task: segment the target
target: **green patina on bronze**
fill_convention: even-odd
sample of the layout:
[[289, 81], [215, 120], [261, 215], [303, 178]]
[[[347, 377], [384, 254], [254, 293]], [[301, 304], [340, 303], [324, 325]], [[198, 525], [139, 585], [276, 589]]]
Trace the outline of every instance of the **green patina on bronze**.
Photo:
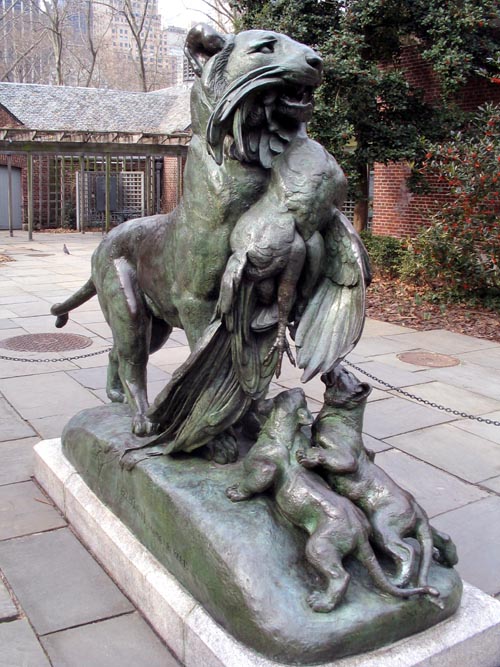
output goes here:
[[[369, 389], [339, 365], [360, 339], [364, 321], [365, 291], [371, 277], [365, 247], [341, 210], [346, 191], [345, 177], [335, 159], [306, 135], [306, 123], [312, 114], [312, 95], [321, 78], [321, 58], [309, 48], [275, 32], [252, 31], [222, 36], [202, 24], [190, 30], [185, 49], [198, 77], [191, 95], [193, 136], [185, 170], [183, 203], [171, 214], [130, 221], [113, 230], [93, 253], [91, 278], [76, 294], [51, 309], [63, 327], [70, 311], [97, 294], [115, 341], [109, 357], [107, 395], [116, 405], [85, 411], [72, 419], [63, 433], [63, 450], [87, 483], [224, 628], [253, 649], [275, 659], [298, 664], [318, 663], [379, 647], [425, 629], [453, 614], [461, 600], [461, 582], [453, 569], [457, 553], [449, 537], [433, 529], [421, 507], [376, 465], [362, 441], [363, 413]], [[294, 336], [297, 362], [305, 382], [320, 373], [326, 386], [324, 405], [310, 432], [303, 428], [312, 421], [302, 390], [292, 389], [271, 400], [265, 398], [272, 377], [279, 374], [284, 353], [295, 362], [286, 334]], [[145, 387], [148, 356], [163, 345], [174, 327], [183, 327], [192, 351], [150, 407]], [[189, 456], [203, 446], [216, 463]]]
[[305, 560], [306, 533], [292, 526], [277, 509], [272, 494], [265, 493], [243, 503], [231, 503], [226, 496], [226, 487], [242, 482], [247, 474], [242, 462], [223, 466], [187, 455], [147, 457], [143, 450], [131, 451], [121, 458], [125, 451], [141, 444], [141, 440], [130, 433], [131, 417], [126, 406], [105, 406], [81, 412], [64, 429], [63, 444], [66, 455], [92, 489], [207, 610], [220, 625], [249, 647], [274, 659], [293, 664], [310, 664], [330, 661], [339, 657], [374, 649], [425, 629], [450, 616], [459, 605], [462, 584], [455, 570], [432, 563], [428, 583], [440, 591], [440, 598], [418, 597], [403, 600], [379, 591], [364, 566], [349, 557], [343, 563], [352, 580], [342, 601], [331, 613], [316, 613], [307, 605], [307, 595], [325, 587], [325, 581]]

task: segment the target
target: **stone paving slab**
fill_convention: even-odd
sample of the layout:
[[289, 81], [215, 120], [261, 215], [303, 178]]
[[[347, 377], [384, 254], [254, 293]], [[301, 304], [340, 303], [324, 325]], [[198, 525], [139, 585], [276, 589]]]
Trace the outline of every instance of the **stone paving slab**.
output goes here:
[[456, 476], [469, 482], [477, 483], [500, 474], [500, 447], [490, 442], [448, 424], [442, 424], [386, 439], [391, 445]]
[[30, 481], [0, 486], [0, 540], [7, 540], [11, 538], [23, 536], [36, 532], [48, 531], [65, 526], [66, 522], [35, 484]]
[[75, 380], [63, 372], [55, 372], [42, 375], [35, 375], [28, 377], [16, 377], [5, 379], [0, 379], [0, 390], [8, 400], [25, 419], [30, 419], [48, 416], [66, 414], [89, 407], [94, 407], [102, 403], [92, 393], [85, 389]]
[[483, 481], [481, 484], [481, 486], [497, 493], [498, 494], [500, 494], [500, 476]]
[[423, 399], [443, 405], [451, 409], [475, 415], [482, 415], [489, 412], [500, 409], [500, 401], [488, 397], [483, 394], [476, 393], [460, 387], [451, 386], [439, 381], [433, 381], [431, 382], [405, 387], [405, 390]]
[[[18, 361], [0, 360], [0, 379], [9, 378], [15, 378], [23, 376], [28, 376], [39, 375], [69, 370], [75, 370], [78, 368], [74, 362], [64, 361], [53, 362], [29, 361]], [[0, 354], [4, 354], [5, 356], [30, 359], [27, 353], [0, 349]], [[36, 356], [40, 359], [45, 358], [55, 358], [58, 356], [63, 356], [57, 353], [53, 353], [50, 357], [45, 353]], [[15, 335], [22, 335], [26, 333], [24, 330], [22, 334], [12, 334]]]
[[23, 619], [5, 623], [0, 623], [0, 667], [51, 667], [50, 663], [27, 620]]
[[489, 496], [486, 492], [471, 484], [465, 483], [453, 476], [396, 449], [392, 449], [377, 455], [375, 462], [382, 468], [403, 488], [410, 492], [424, 509], [430, 518], [432, 517], [481, 499]]
[[500, 400], [500, 388], [499, 373], [497, 369], [488, 366], [487, 358], [486, 357], [484, 365], [480, 365], [465, 363], [457, 367], [442, 368], [429, 370], [429, 374], [431, 379], [440, 381], [452, 386], [456, 386], [474, 392], [488, 396], [496, 400]]
[[409, 333], [416, 331], [412, 328], [394, 324], [373, 319], [366, 319], [363, 331], [363, 337], [382, 336]]
[[376, 360], [370, 360], [364, 363], [357, 364], [358, 368], [354, 370], [360, 380], [367, 381], [375, 388], [388, 389], [384, 385], [375, 380], [364, 375], [363, 371], [357, 369], [362, 369], [382, 381], [399, 388], [417, 384], [426, 383], [432, 380], [425, 370], [417, 373], [407, 369], [385, 364], [379, 362], [377, 356]]
[[[107, 373], [107, 365], [88, 369], [81, 369], [69, 372], [68, 374], [84, 387], [94, 390], [97, 389], [102, 389], [106, 387]], [[171, 375], [150, 363], [148, 366], [148, 381], [152, 382], [161, 381], [165, 383], [170, 379]]]
[[491, 595], [500, 594], [500, 497], [491, 496], [444, 514], [433, 519], [433, 524], [438, 528], [448, 533], [456, 543], [459, 556], [459, 562], [456, 568], [464, 580], [480, 588]]
[[20, 614], [13, 600], [9, 591], [0, 578], [0, 624], [14, 619]]
[[133, 607], [71, 532], [66, 528], [59, 530], [27, 536], [19, 539], [0, 542], [0, 566], [23, 608], [38, 634], [42, 635], [132, 611]]
[[0, 396], [0, 442], [28, 437], [36, 435], [35, 431], [31, 427], [28, 423], [23, 420], [11, 407], [4, 398]]
[[10, 484], [29, 480], [33, 472], [33, 446], [38, 442], [39, 438], [26, 438], [0, 443], [0, 485]]
[[380, 336], [366, 337], [362, 337], [356, 346], [356, 353], [366, 357], [373, 357], [390, 353], [397, 353], [412, 350], [417, 346], [412, 342], [405, 338], [406, 335], [395, 336], [390, 338]]
[[497, 347], [488, 348], [487, 352], [479, 351], [464, 353], [457, 355], [460, 360], [467, 363], [483, 365], [486, 361], [488, 367], [500, 370], [500, 346], [497, 342]]
[[451, 417], [434, 409], [408, 401], [398, 397], [394, 397], [367, 404], [364, 423], [364, 432], [376, 438], [385, 439], [398, 434], [405, 433], [438, 423], [449, 421]]
[[450, 332], [444, 329], [436, 329], [427, 331], [419, 331], [401, 334], [396, 336], [389, 335], [387, 338], [398, 343], [402, 343], [426, 350], [455, 356], [462, 353], [473, 351], [482, 350], [498, 346], [497, 342], [489, 340], [476, 338], [462, 334]]
[[[491, 425], [468, 419], [453, 421], [454, 426], [468, 432], [473, 434], [500, 445], [500, 427], [492, 424]], [[500, 423], [500, 411], [497, 411], [482, 415], [483, 418], [492, 420]]]
[[45, 636], [41, 640], [54, 666], [78, 665], [84, 655], [85, 664], [91, 667], [181, 667], [179, 662], [169, 654], [165, 646], [137, 613], [131, 613], [108, 620], [85, 625]]

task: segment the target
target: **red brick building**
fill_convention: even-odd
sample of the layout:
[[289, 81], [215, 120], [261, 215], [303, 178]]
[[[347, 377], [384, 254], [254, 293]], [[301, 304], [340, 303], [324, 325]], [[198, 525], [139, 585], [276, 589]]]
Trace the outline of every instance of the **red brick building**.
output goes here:
[[[375, 164], [373, 182], [372, 217], [371, 229], [374, 234], [396, 236], [414, 236], [420, 228], [427, 223], [438, 207], [437, 203], [446, 197], [446, 192], [436, 183], [429, 193], [424, 195], [417, 195], [411, 192], [407, 185], [407, 178], [410, 173], [409, 165], [401, 163], [387, 165]], [[430, 103], [436, 100], [440, 93], [439, 82], [429, 65], [420, 57], [416, 48], [410, 47], [403, 51], [401, 57], [401, 66], [406, 71], [408, 80], [411, 85], [425, 91], [425, 100]], [[500, 85], [495, 85], [484, 79], [476, 79], [465, 86], [458, 97], [459, 105], [466, 111], [471, 111], [488, 101], [500, 103]]]

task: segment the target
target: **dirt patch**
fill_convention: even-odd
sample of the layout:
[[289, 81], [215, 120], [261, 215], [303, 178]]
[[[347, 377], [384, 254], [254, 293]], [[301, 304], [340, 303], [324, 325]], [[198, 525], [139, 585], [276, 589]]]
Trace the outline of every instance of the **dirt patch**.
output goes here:
[[13, 261], [15, 260], [11, 257], [7, 255], [3, 254], [0, 253], [0, 263]]
[[500, 342], [500, 313], [481, 307], [459, 303], [445, 304], [435, 304], [428, 301], [428, 297], [423, 289], [394, 280], [381, 278], [375, 278], [367, 293], [367, 315], [372, 318], [421, 330], [442, 329], [471, 336], [492, 340]]

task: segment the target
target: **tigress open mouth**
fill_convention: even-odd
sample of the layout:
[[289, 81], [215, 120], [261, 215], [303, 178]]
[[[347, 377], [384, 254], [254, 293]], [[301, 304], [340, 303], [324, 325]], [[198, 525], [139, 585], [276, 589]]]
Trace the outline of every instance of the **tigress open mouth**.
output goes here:
[[302, 121], [306, 121], [310, 119], [313, 111], [313, 105], [312, 101], [315, 88], [312, 86], [306, 86], [287, 86], [278, 98], [276, 106], [278, 113]]
[[209, 148], [217, 163], [221, 164], [223, 160], [223, 140], [228, 135], [233, 135], [235, 146], [233, 153], [234, 158], [250, 162], [259, 162], [268, 169], [273, 156], [283, 150], [285, 144], [293, 138], [301, 124], [310, 120], [313, 110], [313, 94], [320, 80], [314, 82], [308, 74], [300, 83], [300, 73], [293, 72], [281, 66], [265, 66], [254, 72], [248, 72], [233, 83], [218, 102], [209, 120], [207, 128], [207, 137]]

